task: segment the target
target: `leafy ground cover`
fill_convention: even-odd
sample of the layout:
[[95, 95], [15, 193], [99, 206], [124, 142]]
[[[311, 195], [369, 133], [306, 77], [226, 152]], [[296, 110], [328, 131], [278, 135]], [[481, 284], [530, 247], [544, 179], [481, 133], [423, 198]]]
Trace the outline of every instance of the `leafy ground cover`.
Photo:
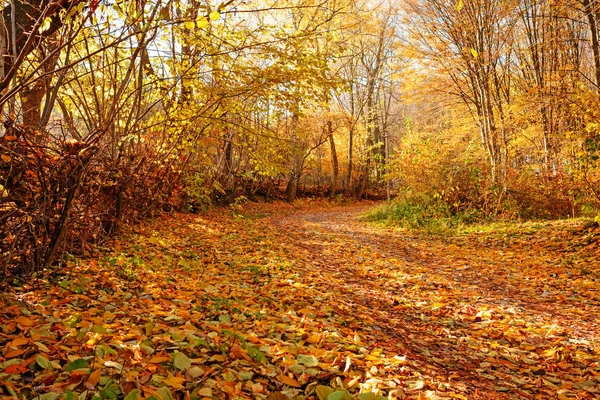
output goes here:
[[435, 236], [405, 231], [361, 221], [360, 217], [372, 204], [334, 205], [310, 202], [297, 206], [275, 203], [222, 209], [201, 215], [170, 214], [132, 230], [111, 246], [113, 250], [91, 260], [71, 260], [63, 271], [25, 286], [5, 288], [0, 311], [0, 394], [4, 397], [52, 399], [115, 398], [138, 399], [250, 398], [279, 400], [304, 396], [324, 400], [392, 398], [410, 399], [595, 398], [600, 397], [600, 231], [577, 222], [558, 222], [505, 227], [491, 231], [472, 231], [452, 236]]

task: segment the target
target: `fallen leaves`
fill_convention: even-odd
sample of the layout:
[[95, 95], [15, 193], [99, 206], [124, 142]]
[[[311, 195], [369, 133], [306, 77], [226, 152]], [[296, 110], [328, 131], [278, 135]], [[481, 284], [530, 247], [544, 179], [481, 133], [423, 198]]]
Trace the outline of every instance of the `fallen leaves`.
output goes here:
[[[303, 396], [322, 400], [398, 398], [504, 398], [536, 396], [593, 398], [599, 394], [598, 311], [600, 307], [597, 266], [587, 264], [583, 274], [576, 259], [568, 265], [557, 260], [548, 241], [532, 236], [540, 246], [528, 249], [529, 240], [515, 237], [513, 243], [491, 237], [424, 238], [355, 221], [358, 208], [327, 208], [297, 211], [275, 203], [269, 210], [270, 218], [231, 218], [219, 213], [202, 216], [176, 215], [142, 227], [115, 244], [115, 253], [69, 265], [63, 276], [4, 294], [0, 318], [0, 395], [33, 396], [34, 388], [47, 399], [59, 393], [74, 400], [86, 392], [102, 398], [155, 399], [252, 397], [280, 400]], [[587, 260], [597, 255], [581, 254]]]
[[178, 352], [177, 352], [174, 357], [173, 362], [173, 366], [178, 369], [181, 370], [185, 370], [191, 367], [192, 363], [192, 362], [184, 353]]

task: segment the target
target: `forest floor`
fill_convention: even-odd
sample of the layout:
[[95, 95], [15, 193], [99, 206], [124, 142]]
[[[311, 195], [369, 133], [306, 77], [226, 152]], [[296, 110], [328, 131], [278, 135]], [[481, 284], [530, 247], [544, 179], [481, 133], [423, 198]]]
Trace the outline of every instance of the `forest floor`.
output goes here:
[[369, 203], [342, 205], [305, 201], [293, 206], [281, 203], [253, 204], [196, 215], [168, 214], [130, 230], [98, 258], [70, 261], [60, 273], [24, 286], [6, 288], [0, 296], [0, 397], [53, 399], [114, 398], [253, 398], [277, 400], [302, 396], [323, 400], [388, 398], [427, 399], [583, 399], [600, 398], [600, 229], [584, 228], [581, 221], [530, 223], [450, 235], [433, 235], [405, 231], [361, 221], [360, 215], [374, 205]]

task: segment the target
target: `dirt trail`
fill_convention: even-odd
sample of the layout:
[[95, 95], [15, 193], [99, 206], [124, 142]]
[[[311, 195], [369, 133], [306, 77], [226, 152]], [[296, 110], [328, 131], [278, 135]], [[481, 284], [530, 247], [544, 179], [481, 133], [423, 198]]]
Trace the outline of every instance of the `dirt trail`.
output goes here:
[[[509, 242], [468, 238], [448, 238], [408, 234], [398, 230], [379, 227], [359, 221], [359, 215], [369, 207], [360, 207], [298, 212], [291, 215], [271, 217], [269, 222], [291, 253], [304, 255], [300, 265], [305, 269], [305, 282], [319, 285], [318, 290], [330, 295], [329, 299], [342, 313], [354, 316], [353, 325], [358, 332], [363, 332], [379, 345], [389, 348], [397, 347], [408, 359], [415, 361], [415, 367], [435, 380], [464, 390], [470, 398], [529, 397], [533, 395], [570, 397], [578, 395], [583, 398], [600, 396], [600, 374], [598, 341], [600, 337], [600, 283], [581, 274], [577, 267], [561, 265], [560, 239], [547, 237], [543, 247], [537, 244], [538, 236], [519, 238]], [[597, 245], [590, 250], [599, 254]]]

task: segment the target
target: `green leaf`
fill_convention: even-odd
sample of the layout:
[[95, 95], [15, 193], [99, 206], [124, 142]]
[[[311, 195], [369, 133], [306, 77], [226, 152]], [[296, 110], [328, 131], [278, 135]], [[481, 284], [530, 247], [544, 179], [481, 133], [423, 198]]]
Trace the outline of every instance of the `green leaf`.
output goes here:
[[192, 364], [191, 365], [191, 360], [183, 353], [181, 352], [177, 352], [173, 360], [173, 366], [178, 369], [180, 370], [184, 370], [190, 368]]
[[78, 359], [68, 364], [64, 369], [64, 371], [68, 372], [79, 369], [86, 368], [89, 366], [89, 362], [87, 360], [83, 359]]
[[69, 326], [70, 327], [75, 327], [80, 321], [81, 323], [82, 318], [81, 314], [74, 314], [70, 316], [65, 320], [64, 321], [65, 325]]
[[227, 314], [223, 315], [221, 315], [219, 316], [219, 320], [221, 323], [230, 324], [231, 322], [231, 316]]
[[297, 358], [298, 362], [308, 367], [313, 367], [318, 366], [319, 362], [319, 361], [316, 356], [309, 355], [311, 356], [303, 355], [298, 355]]
[[328, 386], [320, 385], [316, 387], [316, 393], [319, 400], [327, 400], [329, 395], [333, 393], [334, 389]]
[[327, 400], [341, 400], [345, 398], [346, 394], [346, 392], [344, 391], [336, 391], [328, 395]]
[[107, 334], [108, 332], [108, 331], [104, 326], [100, 325], [93, 325], [92, 330], [95, 333], [103, 334]]
[[137, 400], [141, 399], [140, 390], [138, 389], [133, 389], [125, 396], [124, 400]]
[[371, 400], [375, 398], [376, 396], [376, 394], [372, 392], [366, 392], [358, 395], [358, 400]]
[[106, 345], [101, 345], [99, 346], [106, 354], [110, 354], [113, 355], [117, 354], [117, 351]]
[[241, 379], [246, 381], [251, 380], [254, 375], [254, 372], [250, 371], [241, 371], [237, 373], [239, 374], [238, 375]]
[[165, 387], [160, 387], [156, 392], [156, 394], [160, 396], [163, 400], [174, 400], [174, 398], [169, 388]]
[[302, 365], [298, 364], [294, 364], [289, 367], [289, 370], [298, 375], [303, 374], [306, 369], [307, 368]]
[[40, 395], [35, 397], [36, 399], [43, 400], [57, 400], [61, 395], [61, 394], [53, 392], [48, 393], [42, 394]]
[[51, 362], [48, 359], [41, 355], [38, 355], [36, 358], [36, 363], [41, 367], [44, 369], [49, 370], [53, 369]]
[[188, 369], [187, 374], [188, 374], [194, 379], [195, 379], [203, 375], [204, 375], [205, 371], [201, 368], [196, 366], [197, 367], [192, 367]]
[[78, 400], [79, 398], [74, 392], [67, 390], [64, 393], [64, 400]]

